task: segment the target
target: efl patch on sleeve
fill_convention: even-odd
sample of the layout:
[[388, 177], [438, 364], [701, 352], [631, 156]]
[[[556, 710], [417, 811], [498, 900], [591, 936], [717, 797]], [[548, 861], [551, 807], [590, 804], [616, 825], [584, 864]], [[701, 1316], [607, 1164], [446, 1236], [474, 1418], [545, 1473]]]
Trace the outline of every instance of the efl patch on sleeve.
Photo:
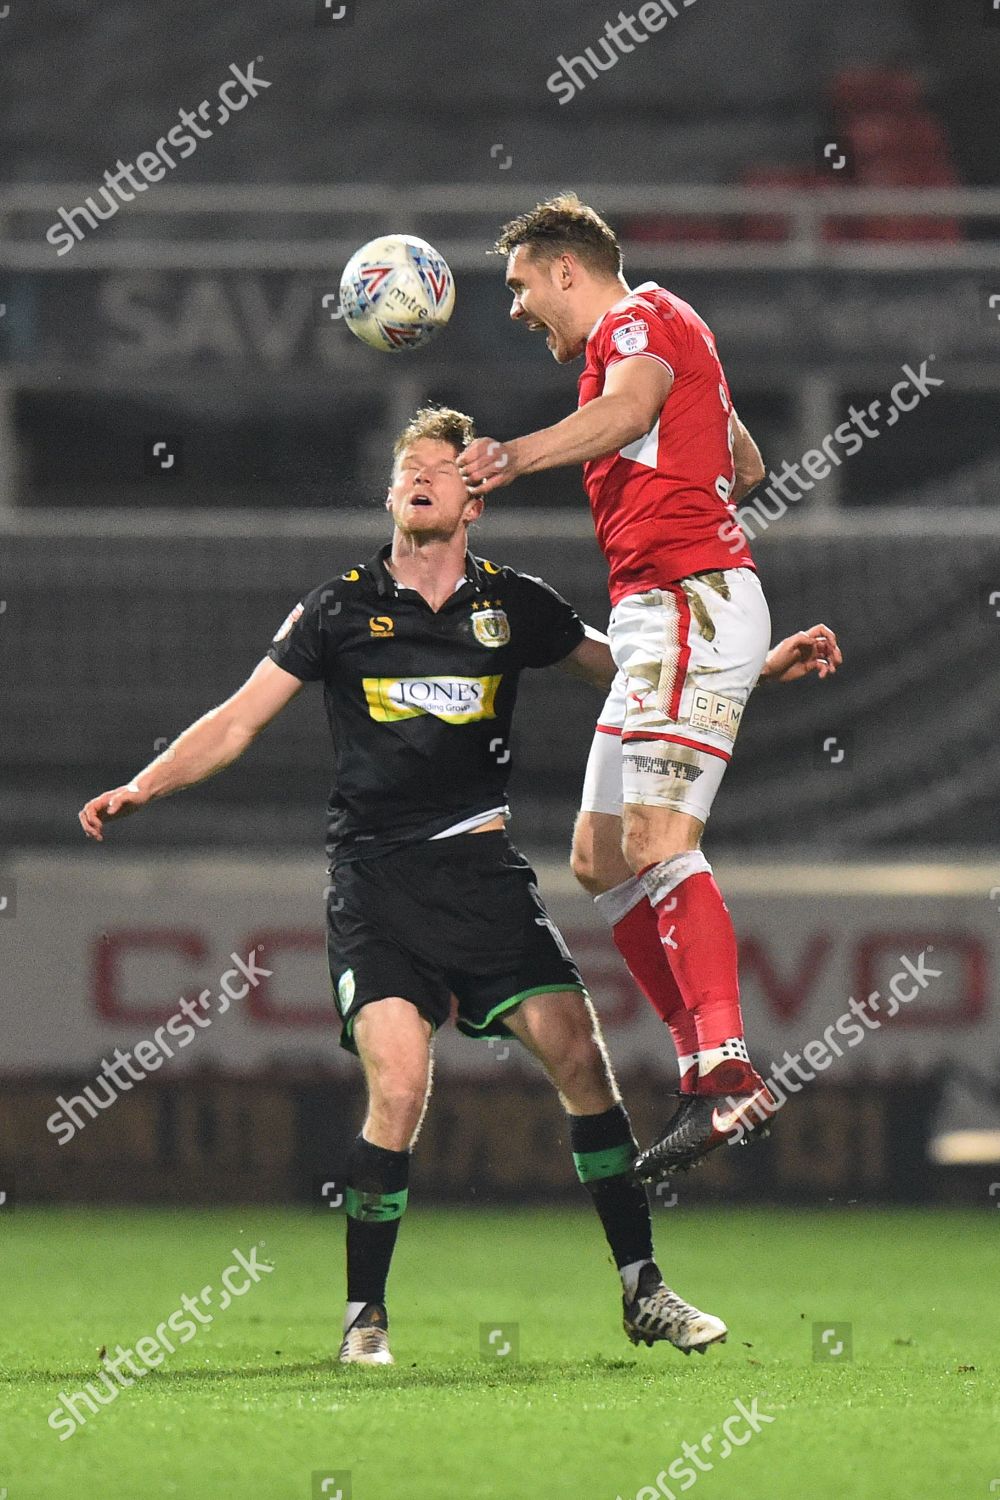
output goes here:
[[272, 643], [277, 643], [283, 640], [290, 632], [295, 623], [296, 623], [303, 613], [304, 607], [302, 603], [298, 603], [288, 615], [273, 638]]
[[612, 340], [621, 355], [632, 355], [644, 351], [648, 345], [648, 324], [643, 320], [634, 320], [614, 330], [612, 334]]

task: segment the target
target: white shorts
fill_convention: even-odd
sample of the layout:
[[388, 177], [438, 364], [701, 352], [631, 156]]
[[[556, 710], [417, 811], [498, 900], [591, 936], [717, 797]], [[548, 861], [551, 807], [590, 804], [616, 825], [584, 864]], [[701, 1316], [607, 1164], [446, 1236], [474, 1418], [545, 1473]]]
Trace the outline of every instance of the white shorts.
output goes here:
[[624, 803], [665, 806], [706, 821], [733, 748], [745, 704], [756, 683], [769, 648], [771, 626], [768, 608], [756, 573], [747, 567], [698, 574], [656, 590], [626, 597], [612, 609], [608, 635], [618, 672], [599, 719], [585, 775], [581, 809], [621, 816]]

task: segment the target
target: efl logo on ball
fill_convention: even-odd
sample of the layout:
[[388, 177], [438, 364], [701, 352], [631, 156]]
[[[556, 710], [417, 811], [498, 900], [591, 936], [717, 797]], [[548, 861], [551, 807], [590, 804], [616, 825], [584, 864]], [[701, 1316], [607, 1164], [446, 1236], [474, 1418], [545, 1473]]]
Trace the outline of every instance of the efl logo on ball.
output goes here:
[[356, 336], [371, 347], [391, 354], [423, 346], [449, 322], [455, 301], [454, 278], [445, 260], [428, 242], [410, 235], [391, 235], [372, 240], [356, 252], [344, 270], [340, 288], [340, 302], [347, 325]]

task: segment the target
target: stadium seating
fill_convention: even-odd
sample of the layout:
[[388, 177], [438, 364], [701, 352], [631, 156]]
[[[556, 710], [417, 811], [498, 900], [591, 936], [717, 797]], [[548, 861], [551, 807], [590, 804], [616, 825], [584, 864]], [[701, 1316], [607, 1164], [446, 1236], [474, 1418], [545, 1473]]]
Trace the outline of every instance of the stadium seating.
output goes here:
[[[905, 69], [851, 68], [836, 74], [827, 90], [830, 103], [829, 138], [842, 148], [850, 163], [844, 179], [863, 187], [916, 188], [949, 187], [958, 183], [944, 129], [928, 105], [920, 78]], [[839, 219], [832, 214], [823, 227], [823, 238], [830, 242], [956, 242], [964, 236], [957, 219], [942, 217], [855, 217]], [[742, 176], [746, 186], [831, 190], [831, 209], [835, 209], [838, 180], [826, 171], [789, 164], [772, 166], [754, 165]], [[754, 241], [779, 241], [789, 238], [787, 221], [774, 214], [748, 217], [740, 228], [741, 235]]]
[[[831, 89], [835, 129], [845, 137], [851, 151], [854, 181], [863, 186], [921, 188], [956, 186], [957, 178], [943, 130], [929, 108], [918, 78], [902, 71], [873, 69], [847, 72], [835, 79]], [[922, 240], [954, 242], [962, 237], [959, 221], [945, 218], [870, 218], [829, 224], [828, 231], [830, 239], [892, 242]]]
[[[14, 17], [5, 36], [5, 87], [0, 103], [0, 128], [9, 144], [0, 175], [14, 181], [93, 181], [120, 156], [152, 144], [182, 108], [214, 93], [231, 63], [262, 57], [258, 72], [272, 87], [184, 163], [185, 180], [408, 181], [487, 180], [497, 169], [489, 154], [491, 142], [504, 141], [524, 177], [563, 176], [567, 160], [589, 181], [620, 180], [625, 140], [630, 176], [650, 181], [737, 181], [743, 169], [768, 154], [807, 152], [819, 120], [823, 86], [838, 70], [863, 57], [869, 66], [916, 56], [917, 44], [903, 0], [849, 0], [805, 13], [789, 28], [784, 0], [755, 0], [753, 23], [741, 33], [739, 68], [717, 66], [733, 34], [725, 8], [704, 3], [688, 9], [562, 107], [546, 85], [560, 58], [578, 56], [602, 35], [610, 12], [600, 0], [551, 0], [546, 6], [519, 7], [515, 26], [505, 11], [448, 0], [425, 0], [416, 8], [360, 2], [352, 27], [314, 27], [310, 4], [289, 8], [261, 0], [218, 10], [207, 33], [199, 0], [175, 0], [168, 10], [150, 0], [110, 0], [98, 7], [56, 0], [38, 15]], [[310, 100], [313, 129], [301, 130], [301, 100]], [[59, 77], [60, 110], [51, 109], [51, 79]], [[468, 110], [482, 118], [482, 132], [468, 130]], [[470, 69], [470, 55], [488, 64]]]

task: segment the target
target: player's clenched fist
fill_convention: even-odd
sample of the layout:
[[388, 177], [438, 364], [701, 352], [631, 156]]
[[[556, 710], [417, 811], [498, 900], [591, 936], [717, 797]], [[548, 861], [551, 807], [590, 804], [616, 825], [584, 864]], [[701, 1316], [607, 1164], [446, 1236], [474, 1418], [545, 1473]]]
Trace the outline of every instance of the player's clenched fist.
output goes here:
[[504, 444], [490, 438], [484, 437], [475, 440], [460, 454], [457, 461], [460, 472], [467, 486], [472, 493], [479, 495], [508, 484], [521, 472], [518, 466], [516, 442]]
[[104, 824], [129, 816], [148, 801], [148, 795], [133, 785], [126, 785], [105, 792], [90, 800], [79, 812], [79, 820], [86, 834], [97, 841], [103, 841]]
[[784, 639], [769, 652], [761, 676], [772, 681], [790, 682], [815, 671], [821, 679], [834, 674], [843, 659], [835, 633], [827, 626], [819, 624]]

